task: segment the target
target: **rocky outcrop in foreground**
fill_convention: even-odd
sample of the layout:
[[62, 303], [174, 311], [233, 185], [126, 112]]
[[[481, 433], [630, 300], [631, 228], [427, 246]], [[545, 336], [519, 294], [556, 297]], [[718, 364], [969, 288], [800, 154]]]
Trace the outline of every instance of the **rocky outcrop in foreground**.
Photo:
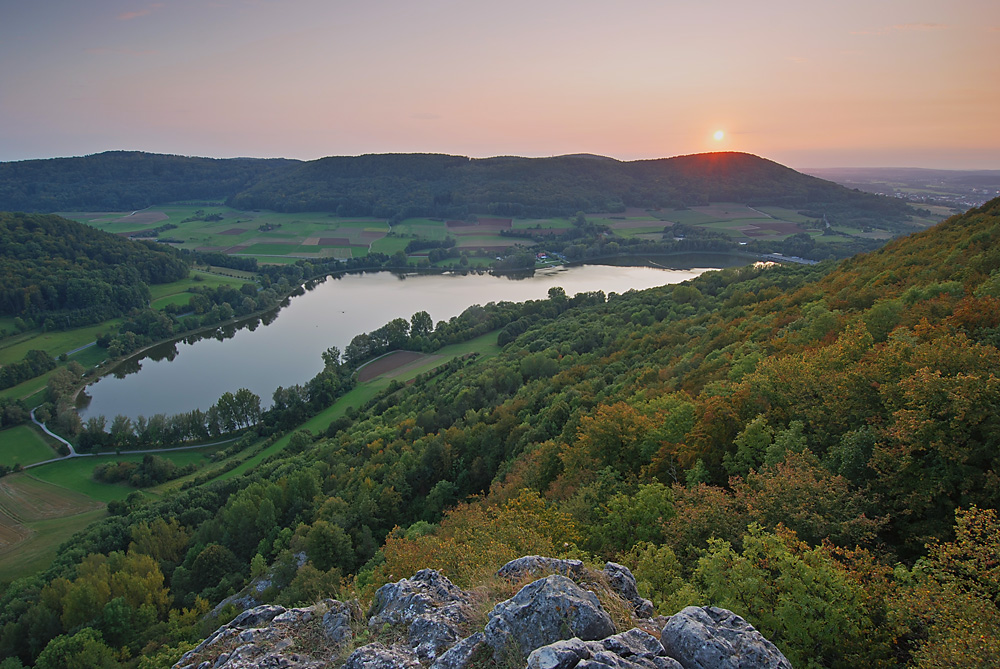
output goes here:
[[[512, 597], [496, 604], [484, 619], [476, 611], [476, 596], [459, 588], [437, 571], [426, 569], [409, 578], [379, 588], [365, 622], [357, 606], [329, 599], [307, 608], [287, 609], [269, 604], [245, 611], [175, 663], [174, 669], [237, 669], [260, 667], [309, 669], [330, 666], [351, 669], [471, 669], [486, 666], [538, 669], [709, 669], [787, 668], [791, 665], [778, 649], [735, 613], [714, 607], [689, 607], [670, 617], [651, 619], [652, 605], [637, 594], [633, 574], [624, 566], [609, 562], [602, 573], [589, 571], [579, 562], [529, 556], [506, 564], [497, 575], [517, 584], [538, 575]], [[617, 598], [620, 611], [634, 611], [633, 628], [619, 631], [595, 592], [586, 588], [600, 578], [606, 598]]]

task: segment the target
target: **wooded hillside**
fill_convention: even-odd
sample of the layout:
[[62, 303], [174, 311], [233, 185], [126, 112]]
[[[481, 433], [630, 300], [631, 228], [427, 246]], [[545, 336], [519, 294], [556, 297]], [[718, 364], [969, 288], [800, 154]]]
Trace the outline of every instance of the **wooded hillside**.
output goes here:
[[474, 213], [513, 216], [567, 216], [579, 211], [600, 212], [623, 211], [625, 207], [668, 208], [698, 205], [713, 201], [734, 201], [753, 205], [772, 204], [801, 209], [812, 217], [844, 222], [904, 222], [911, 211], [905, 203], [847, 189], [749, 154], [717, 153], [628, 162], [595, 156], [565, 156], [549, 158], [502, 157], [482, 159], [433, 154], [390, 154], [324, 158], [313, 161], [196, 158], [127, 152], [109, 152], [85, 157], [0, 163], [0, 209], [28, 211], [130, 210], [170, 201], [215, 198], [241, 209], [266, 209], [285, 212], [328, 211], [343, 216], [375, 216], [389, 219], [419, 216], [462, 218]]
[[187, 275], [189, 265], [168, 247], [125, 239], [58, 216], [0, 212], [0, 315], [12, 316], [41, 325], [51, 319], [51, 328], [63, 329], [102, 321], [147, 305], [149, 297], [148, 285], [172, 282]]
[[376, 587], [427, 566], [438, 568], [463, 587], [473, 586], [510, 558], [532, 553], [622, 562], [635, 572], [642, 593], [667, 615], [687, 605], [712, 603], [742, 614], [798, 667], [973, 666], [1000, 653], [1000, 576], [997, 569], [1000, 484], [1000, 199], [868, 255], [810, 267], [748, 267], [712, 272], [680, 285], [614, 295], [596, 293], [572, 299], [554, 290], [547, 301], [471, 308], [461, 319], [499, 327], [504, 349], [495, 359], [459, 361], [408, 386], [396, 385], [315, 435], [298, 433], [283, 452], [241, 478], [205, 483], [147, 504], [135, 500], [69, 543], [46, 575], [12, 584], [0, 600], [0, 653], [33, 663], [50, 643], [68, 645], [73, 638], [125, 665], [169, 664], [219, 622], [198, 623], [209, 607], [264, 573], [272, 580], [257, 601], [310, 602], [325, 596], [370, 598]]

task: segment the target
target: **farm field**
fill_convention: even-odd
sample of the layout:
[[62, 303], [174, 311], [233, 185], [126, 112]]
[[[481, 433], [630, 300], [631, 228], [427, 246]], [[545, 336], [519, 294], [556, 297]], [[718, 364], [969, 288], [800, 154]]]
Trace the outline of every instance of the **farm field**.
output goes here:
[[26, 473], [10, 474], [0, 480], [0, 580], [7, 580], [38, 571], [39, 565], [51, 561], [59, 545], [77, 531], [104, 514], [103, 504], [75, 491], [40, 480]]
[[374, 243], [387, 235], [390, 230], [387, 221], [377, 219], [337, 218], [325, 212], [287, 214], [271, 212], [237, 210], [222, 205], [174, 203], [135, 212], [59, 212], [63, 216], [114, 234], [127, 235], [146, 233], [151, 238], [169, 242], [178, 248], [254, 256], [264, 263], [272, 256], [292, 256], [297, 258], [348, 257], [366, 255]]
[[[194, 288], [216, 288], [223, 285], [231, 285], [238, 288], [244, 283], [243, 279], [237, 277], [223, 276], [219, 274], [200, 270], [192, 270], [188, 278], [170, 283], [150, 286], [151, 301], [155, 304], [159, 301], [172, 296], [181, 295], [190, 296], [189, 289]], [[252, 280], [249, 274], [247, 280]], [[234, 270], [226, 270], [231, 272]]]
[[[392, 255], [416, 239], [443, 241], [451, 238], [459, 249], [501, 251], [528, 240], [501, 235], [501, 231], [522, 231], [554, 236], [573, 226], [573, 220], [564, 217], [520, 219], [481, 216], [467, 221], [421, 218], [408, 219], [391, 225], [386, 220], [371, 218], [341, 218], [326, 212], [281, 213], [264, 211], [241, 211], [221, 205], [179, 203], [152, 207], [139, 212], [65, 212], [61, 215], [119, 235], [160, 230], [159, 237], [178, 247], [254, 257], [261, 263], [287, 263], [302, 259], [365, 257], [370, 251]], [[631, 208], [619, 213], [585, 213], [587, 221], [608, 226], [619, 236], [659, 240], [664, 227], [675, 223], [705, 227], [725, 233], [734, 241], [777, 240], [802, 232], [818, 237], [822, 230], [802, 227], [811, 220], [792, 209], [771, 206], [755, 208], [739, 203], [720, 202], [678, 210], [650, 210]], [[154, 295], [157, 307], [169, 304], [164, 295]], [[875, 230], [872, 235], [890, 234]], [[169, 224], [177, 227], [161, 229]]]

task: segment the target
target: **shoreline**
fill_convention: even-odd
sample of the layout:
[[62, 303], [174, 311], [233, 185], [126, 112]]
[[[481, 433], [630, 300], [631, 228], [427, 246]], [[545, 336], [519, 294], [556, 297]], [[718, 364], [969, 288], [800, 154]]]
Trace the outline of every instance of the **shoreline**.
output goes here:
[[[511, 274], [550, 270], [566, 267], [582, 266], [589, 264], [613, 266], [617, 264], [607, 261], [615, 259], [636, 261], [621, 266], [644, 266], [662, 269], [677, 269], [657, 263], [651, 259], [656, 257], [727, 256], [751, 261], [760, 259], [759, 254], [732, 252], [728, 253], [695, 251], [653, 255], [649, 254], [637, 255], [619, 254], [595, 257], [577, 261], [561, 261], [530, 268], [507, 270], [501, 270], [485, 267], [447, 267], [363, 268], [341, 269], [322, 273], [302, 280], [279, 298], [279, 306], [253, 312], [150, 343], [118, 358], [105, 360], [86, 371], [84, 382], [78, 385], [69, 397], [75, 410], [79, 411], [80, 394], [89, 386], [108, 375], [128, 360], [139, 358], [155, 347], [178, 342], [193, 336], [209, 336], [220, 329], [261, 317], [271, 312], [278, 313], [296, 293], [306, 289], [310, 283], [322, 281], [328, 277], [375, 272], [388, 272], [396, 274], [467, 274], [506, 276]], [[43, 391], [35, 391], [22, 400]], [[93, 346], [93, 342], [80, 348]], [[221, 271], [210, 273], [224, 275]]]

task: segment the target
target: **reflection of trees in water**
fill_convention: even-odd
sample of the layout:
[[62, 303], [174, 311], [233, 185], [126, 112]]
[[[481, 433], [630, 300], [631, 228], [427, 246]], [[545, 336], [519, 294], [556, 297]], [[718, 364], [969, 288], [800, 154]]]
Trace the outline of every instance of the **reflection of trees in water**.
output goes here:
[[[281, 307], [260, 315], [251, 317], [210, 330], [188, 335], [180, 339], [162, 343], [149, 348], [120, 362], [109, 373], [117, 379], [122, 379], [131, 374], [139, 372], [142, 368], [142, 361], [147, 359], [157, 362], [163, 361], [172, 362], [179, 354], [178, 343], [182, 342], [187, 345], [192, 345], [204, 339], [212, 338], [221, 342], [233, 337], [241, 330], [246, 329], [252, 332], [262, 325], [267, 326], [276, 320]], [[89, 396], [85, 402], [89, 404]]]

